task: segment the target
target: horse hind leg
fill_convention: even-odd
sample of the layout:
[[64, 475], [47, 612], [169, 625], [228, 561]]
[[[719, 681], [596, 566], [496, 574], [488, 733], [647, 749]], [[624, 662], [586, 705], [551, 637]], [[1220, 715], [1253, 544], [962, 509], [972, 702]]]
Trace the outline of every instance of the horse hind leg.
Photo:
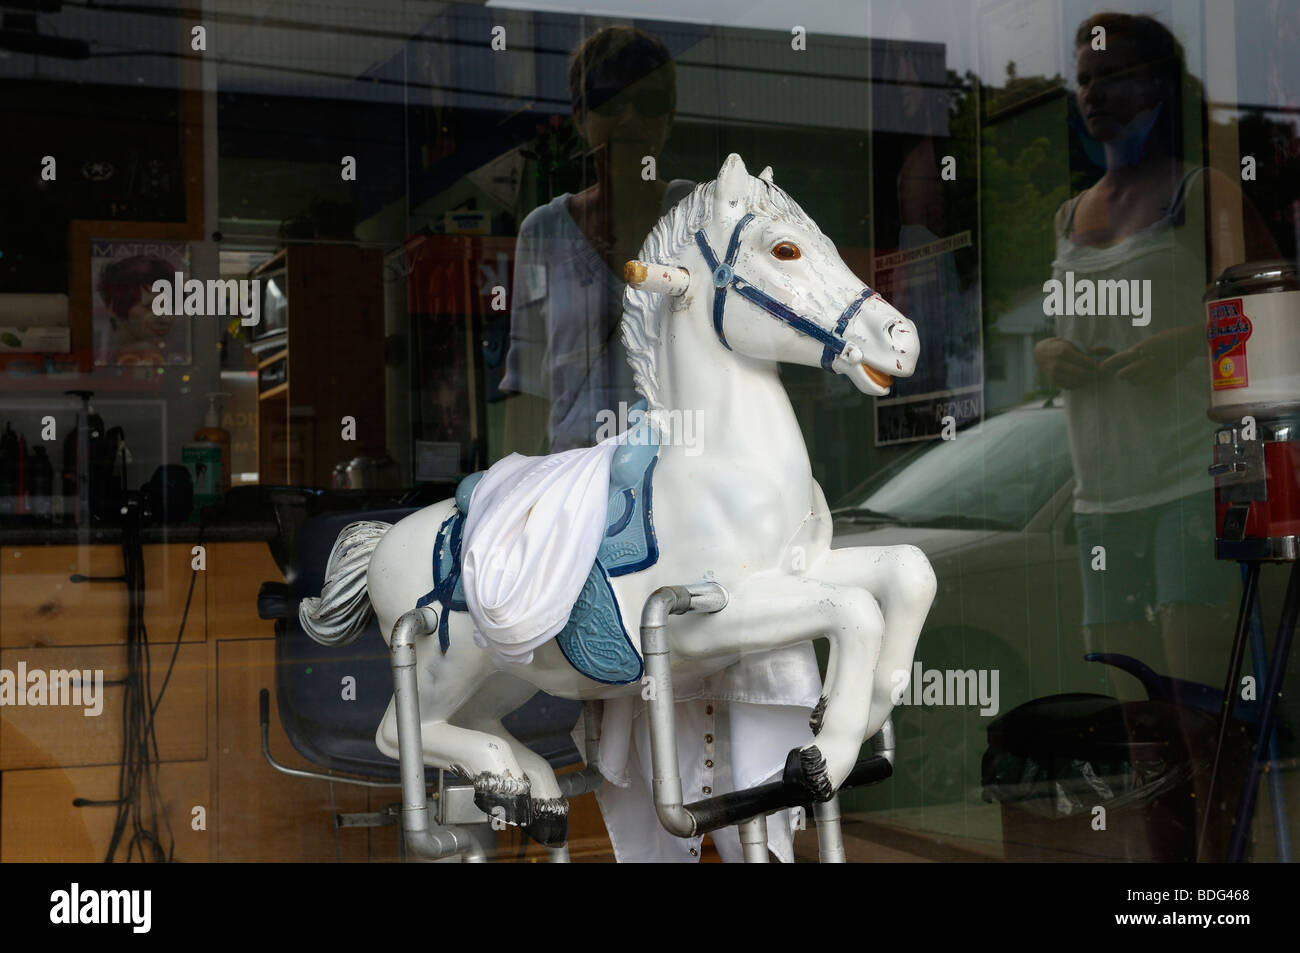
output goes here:
[[[530, 822], [532, 785], [511, 744], [499, 734], [462, 724], [455, 716], [473, 700], [494, 669], [488, 653], [474, 645], [472, 635], [463, 628], [455, 632], [455, 615], [450, 648], [445, 655], [439, 650], [436, 639], [422, 639], [417, 645], [417, 672], [420, 709], [422, 755], [425, 764], [449, 770], [471, 781], [475, 790], [475, 803], [486, 813], [509, 824], [524, 825]], [[391, 758], [399, 757], [395, 704], [391, 701], [376, 734], [377, 747]]]
[[568, 838], [568, 800], [562, 796], [554, 771], [549, 762], [511, 735], [502, 722], [502, 718], [517, 709], [537, 692], [536, 686], [499, 671], [484, 683], [472, 699], [455, 714], [452, 721], [457, 725], [485, 733], [507, 744], [529, 781], [531, 787], [526, 821], [519, 824], [529, 836], [545, 846], [554, 848], [564, 845]]

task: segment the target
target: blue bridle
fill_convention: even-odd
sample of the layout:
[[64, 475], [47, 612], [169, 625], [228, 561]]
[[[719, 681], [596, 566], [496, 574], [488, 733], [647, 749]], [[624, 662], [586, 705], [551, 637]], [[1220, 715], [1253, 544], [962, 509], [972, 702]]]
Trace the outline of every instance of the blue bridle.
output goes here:
[[800, 315], [734, 273], [734, 265], [738, 254], [742, 229], [755, 217], [753, 213], [747, 213], [735, 226], [731, 235], [725, 260], [720, 262], [710, 246], [703, 230], [696, 231], [695, 240], [712, 272], [715, 293], [713, 305], [713, 323], [718, 340], [731, 351], [723, 330], [723, 315], [728, 287], [796, 330], [820, 342], [824, 346], [820, 365], [830, 371], [835, 358], [842, 354], [847, 344], [843, 334], [848, 324], [864, 302], [876, 293], [868, 286], [849, 303], [837, 321], [833, 332]]

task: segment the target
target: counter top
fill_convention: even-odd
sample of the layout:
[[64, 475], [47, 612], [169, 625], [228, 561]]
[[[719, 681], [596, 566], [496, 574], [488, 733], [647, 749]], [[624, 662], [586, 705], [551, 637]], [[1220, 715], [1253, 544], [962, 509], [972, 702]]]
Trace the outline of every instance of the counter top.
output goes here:
[[[140, 529], [141, 542], [145, 544], [242, 542], [247, 541], [269, 541], [278, 537], [279, 529], [275, 520], [229, 520], [215, 522], [201, 527], [196, 523], [149, 524]], [[71, 525], [40, 524], [25, 520], [0, 520], [0, 546], [65, 545], [121, 545], [123, 528], [119, 525], [94, 524], [83, 530]]]

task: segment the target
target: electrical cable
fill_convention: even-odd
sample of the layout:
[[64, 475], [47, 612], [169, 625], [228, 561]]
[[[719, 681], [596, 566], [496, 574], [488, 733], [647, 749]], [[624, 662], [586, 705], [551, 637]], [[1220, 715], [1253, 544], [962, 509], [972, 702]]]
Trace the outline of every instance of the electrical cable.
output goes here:
[[[156, 696], [152, 689], [152, 659], [144, 612], [146, 589], [142, 540], [140, 535], [138, 503], [129, 502], [122, 530], [123, 578], [127, 585], [128, 605], [125, 688], [122, 713], [122, 754], [117, 799], [105, 801], [79, 800], [78, 806], [117, 806], [117, 814], [104, 863], [113, 863], [129, 825], [131, 831], [125, 859], [129, 862], [138, 854], [141, 861], [173, 862], [175, 858], [175, 838], [159, 785], [160, 752], [155, 729], [156, 717], [175, 667], [191, 607], [198, 569], [193, 568], [182, 615], [166, 671]], [[204, 526], [199, 524], [198, 545], [202, 545]]]

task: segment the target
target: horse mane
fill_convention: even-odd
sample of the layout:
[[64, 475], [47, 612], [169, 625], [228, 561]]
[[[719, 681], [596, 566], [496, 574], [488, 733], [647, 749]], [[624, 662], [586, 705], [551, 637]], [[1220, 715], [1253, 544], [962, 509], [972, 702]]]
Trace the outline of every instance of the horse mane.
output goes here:
[[[625, 292], [622, 336], [638, 393], [647, 400], [647, 419], [664, 436], [671, 432], [669, 415], [663, 401], [657, 367], [661, 351], [664, 321], [671, 307], [669, 296], [628, 286]], [[694, 241], [694, 233], [708, 224], [712, 218], [717, 179], [698, 185], [655, 224], [642, 246], [638, 259], [648, 263], [679, 263], [686, 253], [699, 254]], [[749, 176], [749, 187], [746, 195], [745, 210], [763, 216], [800, 225], [821, 236], [819, 227], [786, 192], [767, 179]], [[696, 287], [709, 278], [696, 267], [693, 277]]]

